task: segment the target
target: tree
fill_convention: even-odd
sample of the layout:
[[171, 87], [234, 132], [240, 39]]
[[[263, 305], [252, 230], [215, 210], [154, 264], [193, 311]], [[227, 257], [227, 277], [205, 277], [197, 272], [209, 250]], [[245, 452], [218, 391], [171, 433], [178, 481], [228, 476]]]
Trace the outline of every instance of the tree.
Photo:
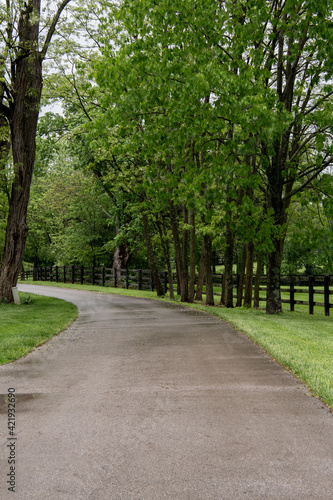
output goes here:
[[326, 172], [317, 182], [312, 184], [312, 188], [304, 192], [291, 203], [290, 214], [286, 235], [282, 266], [283, 272], [290, 274], [304, 273], [309, 274], [332, 274], [333, 270], [333, 252], [332, 185], [332, 176]]
[[0, 272], [0, 301], [12, 302], [12, 287], [16, 285], [17, 279], [22, 266], [23, 255], [28, 229], [26, 220], [30, 189], [35, 160], [36, 144], [36, 133], [42, 89], [42, 67], [58, 22], [61, 14], [71, 0], [63, 0], [59, 5], [48, 26], [45, 38], [41, 37], [40, 17], [41, 13], [41, 0], [30, 0], [23, 2], [16, 0], [6, 0], [6, 7], [2, 9], [1, 30], [2, 43], [1, 48], [1, 71], [2, 75], [0, 89], [0, 109], [2, 120], [6, 122], [9, 132], [13, 159], [14, 175], [9, 203], [9, 210], [6, 229], [5, 247]]
[[[212, 248], [216, 240], [212, 220], [219, 220], [225, 248], [227, 306], [233, 306], [232, 272], [236, 245], [248, 246], [247, 302], [250, 306], [254, 251], [267, 252], [267, 314], [282, 311], [280, 288], [281, 261], [290, 207], [293, 198], [313, 184], [333, 161], [332, 134], [333, 87], [331, 83], [333, 72], [331, 0], [317, 4], [311, 0], [259, 0], [255, 1], [233, 0], [125, 0], [117, 5], [100, 1], [96, 11], [100, 18], [93, 30], [93, 38], [100, 52], [80, 70], [81, 63], [75, 63], [69, 74], [63, 71], [63, 82], [71, 84], [66, 107], [77, 122], [77, 132], [87, 132], [89, 143], [83, 150], [86, 157], [83, 162], [95, 175], [114, 203], [115, 210], [122, 209], [114, 193], [119, 192], [143, 212], [146, 241], [153, 261], [154, 246], [150, 242], [152, 232], [162, 219], [173, 237], [177, 270], [183, 301], [192, 296], [195, 246], [204, 243], [202, 253], [208, 291], [213, 292], [210, 277]], [[119, 231], [127, 222], [119, 218]], [[207, 293], [208, 301], [212, 304], [213, 296]], [[79, 108], [81, 115], [71, 112]]]
[[248, 93], [248, 118], [252, 129], [246, 142], [253, 145], [252, 152], [256, 157], [258, 171], [262, 177], [267, 206], [274, 220], [267, 260], [267, 293], [266, 312], [273, 314], [282, 311], [280, 287], [281, 262], [289, 207], [293, 197], [309, 186], [333, 161], [332, 138], [332, 102], [333, 88], [331, 82], [333, 72], [332, 57], [332, 2], [293, 1], [248, 2], [240, 11], [237, 30], [243, 30], [242, 41], [246, 48], [237, 64], [240, 74], [249, 74], [255, 94]]

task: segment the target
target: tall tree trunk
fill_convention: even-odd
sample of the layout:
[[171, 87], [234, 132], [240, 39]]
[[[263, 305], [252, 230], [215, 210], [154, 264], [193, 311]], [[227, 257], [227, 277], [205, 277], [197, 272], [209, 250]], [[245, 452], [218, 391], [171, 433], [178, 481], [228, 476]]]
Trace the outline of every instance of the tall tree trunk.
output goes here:
[[[30, 0], [20, 8], [19, 19], [17, 27], [19, 47], [17, 51], [16, 58], [12, 65], [11, 107], [7, 108], [2, 105], [2, 111], [7, 117], [10, 127], [11, 142], [14, 168], [14, 177], [10, 199], [5, 240], [5, 246], [0, 273], [0, 301], [13, 302], [12, 289], [16, 284], [22, 264], [25, 245], [28, 232], [27, 219], [27, 211], [36, 150], [36, 134], [42, 87], [42, 64], [60, 15], [69, 0], [63, 1], [58, 8], [47, 33], [42, 51], [38, 48], [39, 24], [41, 5], [40, 0]], [[11, 39], [12, 33], [7, 30], [9, 38], [8, 43], [17, 44]]]
[[[286, 214], [286, 205], [284, 200], [283, 193], [285, 182], [285, 171], [287, 160], [291, 129], [289, 128], [274, 144], [274, 155], [270, 159], [267, 150], [267, 146], [264, 147], [264, 153], [269, 162], [266, 170], [268, 183], [267, 200], [268, 209], [272, 209], [274, 216], [274, 228], [277, 234], [281, 234], [287, 219]], [[273, 249], [268, 253], [267, 260], [267, 284], [266, 307], [266, 314], [282, 313], [282, 308], [280, 283], [281, 267], [281, 257], [283, 245], [283, 237], [273, 234], [272, 239]], [[280, 94], [280, 98], [284, 102], [285, 108], [291, 111], [293, 85], [290, 85], [295, 79], [295, 74], [290, 75], [290, 82], [288, 82], [289, 90], [287, 93]]]
[[127, 264], [130, 258], [130, 254], [127, 243], [125, 241], [124, 243], [116, 248], [114, 252], [113, 265], [112, 267], [118, 270], [123, 269], [127, 267]]
[[148, 217], [146, 212], [142, 212], [143, 226], [143, 232], [147, 250], [150, 267], [152, 272], [156, 290], [158, 296], [164, 296], [164, 290], [160, 279], [159, 270], [156, 261], [152, 243], [149, 225]]
[[227, 294], [227, 276], [225, 270], [222, 277], [222, 289], [221, 294], [220, 305], [226, 306]]
[[267, 281], [266, 304], [266, 310], [267, 314], [273, 314], [282, 312], [281, 292], [280, 286], [281, 264], [281, 255], [280, 251], [281, 247], [280, 238], [274, 238], [273, 241], [274, 249], [268, 253], [267, 258]]
[[171, 300], [174, 300], [174, 290], [173, 275], [171, 265], [169, 248], [169, 244], [167, 243], [168, 250], [167, 267], [168, 278], [169, 286], [169, 295]]
[[181, 275], [181, 271], [179, 266], [179, 262], [175, 256], [176, 277], [176, 292], [179, 297], [181, 294], [181, 281], [180, 277]]
[[255, 278], [254, 299], [254, 306], [255, 308], [259, 308], [260, 303], [259, 299], [260, 293], [260, 289], [259, 291], [263, 264], [263, 252], [261, 249], [258, 254], [257, 263], [257, 269]]
[[172, 200], [169, 204], [170, 216], [170, 220], [174, 243], [177, 272], [179, 278], [181, 297], [181, 301], [184, 302], [188, 301], [188, 288], [185, 275], [182, 249], [180, 240], [178, 220], [177, 219], [177, 210]]
[[[268, 252], [267, 259], [267, 282], [266, 305], [266, 313], [269, 314], [282, 313], [282, 308], [280, 282], [281, 266], [281, 247], [282, 249], [281, 237], [273, 235], [272, 240], [273, 249]], [[279, 163], [278, 158], [274, 158], [271, 163], [271, 166], [267, 170], [270, 181], [268, 192], [268, 208], [273, 210], [274, 216], [274, 225], [277, 233], [281, 233], [281, 229], [285, 220], [283, 208], [283, 180]]]
[[[233, 267], [234, 245], [234, 232], [231, 228], [228, 221], [226, 224], [226, 239], [225, 262], [225, 277], [226, 283], [225, 288], [226, 292], [226, 299], [225, 303], [226, 307], [231, 308], [233, 307]], [[222, 301], [223, 296], [220, 300]]]
[[28, 232], [27, 219], [27, 213], [33, 169], [35, 160], [36, 142], [36, 134], [42, 86], [42, 69], [40, 57], [36, 47], [39, 26], [38, 22], [32, 23], [29, 14], [21, 13], [19, 25], [19, 36], [22, 49], [30, 52], [32, 46], [34, 49], [29, 56], [22, 56], [16, 65], [16, 72], [13, 92], [15, 97], [13, 113], [10, 119], [11, 142], [15, 175], [12, 187], [6, 231], [5, 247], [0, 276], [0, 299], [12, 303], [12, 287], [16, 285], [23, 260], [23, 253]]
[[191, 208], [190, 213], [190, 223], [191, 227], [190, 232], [190, 265], [189, 288], [189, 296], [188, 300], [192, 303], [194, 301], [195, 287], [195, 281], [196, 247], [195, 223], [195, 210]]
[[206, 305], [214, 305], [214, 296], [213, 288], [212, 269], [211, 270], [212, 263], [212, 240], [210, 235], [206, 234], [204, 236], [204, 261], [205, 267], [206, 289]]
[[245, 278], [246, 262], [247, 249], [247, 245], [245, 244], [244, 243], [243, 247], [241, 263], [239, 275], [239, 279], [237, 295], [236, 307], [242, 307], [243, 295]]
[[254, 245], [252, 240], [247, 245], [246, 271], [245, 287], [244, 292], [244, 304], [243, 302], [244, 307], [251, 308], [252, 303], [253, 283], [253, 271], [254, 249]]
[[158, 228], [160, 236], [160, 239], [165, 260], [166, 261], [168, 277], [169, 287], [169, 291], [170, 299], [174, 301], [173, 275], [171, 266], [170, 253], [169, 241], [167, 237], [165, 236], [166, 232], [165, 227], [165, 222], [163, 219], [163, 222], [158, 221]]
[[[126, 242], [124, 242], [124, 243], [120, 245], [115, 249], [113, 257], [113, 262], [112, 266], [116, 271], [118, 279], [120, 279], [121, 275], [121, 269], [123, 269], [127, 267], [127, 263], [130, 257], [130, 254], [128, 246]], [[120, 230], [118, 217], [116, 217], [116, 228], [115, 226], [116, 235], [118, 235]]]
[[204, 284], [205, 269], [204, 248], [204, 243], [203, 241], [202, 246], [201, 256], [200, 260], [198, 277], [196, 291], [195, 300], [202, 301], [203, 284]]
[[189, 231], [187, 227], [188, 225], [188, 210], [185, 204], [183, 206], [183, 220], [184, 224], [183, 235], [183, 245], [182, 243], [183, 258], [182, 260], [184, 268], [183, 272], [184, 278], [185, 296], [184, 301], [188, 302], [189, 298], [189, 274], [188, 270], [189, 256]]

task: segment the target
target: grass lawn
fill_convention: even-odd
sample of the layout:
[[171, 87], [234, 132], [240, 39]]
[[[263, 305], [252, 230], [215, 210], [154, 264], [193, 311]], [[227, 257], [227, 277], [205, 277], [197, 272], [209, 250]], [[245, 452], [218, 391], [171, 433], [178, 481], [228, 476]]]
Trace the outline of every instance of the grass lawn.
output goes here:
[[[215, 315], [226, 321], [245, 334], [264, 349], [275, 359], [305, 382], [312, 392], [333, 408], [333, 318], [324, 316], [323, 308], [315, 308], [315, 315], [309, 315], [307, 306], [301, 306], [294, 312], [289, 312], [289, 305], [285, 304], [283, 313], [279, 315], [266, 315], [264, 310], [250, 310], [243, 308], [228, 309], [220, 307], [211, 307], [197, 303], [189, 306]], [[155, 292], [87, 285], [38, 282], [27, 282], [28, 283], [88, 290], [98, 292], [157, 299]]]
[[20, 292], [21, 305], [9, 304], [0, 304], [0, 364], [8, 363], [25, 355], [69, 326], [77, 316], [78, 313], [75, 305], [58, 299], [24, 293]]

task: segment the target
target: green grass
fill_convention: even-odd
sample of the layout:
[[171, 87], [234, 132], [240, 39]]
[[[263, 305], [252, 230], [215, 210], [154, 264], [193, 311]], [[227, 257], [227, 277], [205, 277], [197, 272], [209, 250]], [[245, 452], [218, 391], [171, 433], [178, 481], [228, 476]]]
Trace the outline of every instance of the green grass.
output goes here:
[[75, 305], [65, 301], [58, 299], [24, 293], [20, 292], [21, 305], [9, 304], [0, 304], [0, 364], [8, 363], [25, 355], [63, 330], [71, 324], [77, 316], [78, 313]]
[[[213, 314], [228, 322], [238, 330], [242, 332], [265, 350], [279, 363], [287, 368], [307, 384], [310, 390], [333, 409], [333, 318], [324, 316], [324, 308], [315, 308], [315, 315], [309, 315], [307, 306], [301, 306], [294, 312], [289, 312], [289, 304], [284, 304], [284, 313], [277, 315], [266, 315], [264, 310], [250, 310], [243, 308], [228, 309], [220, 307], [211, 307], [198, 303], [187, 306]], [[128, 290], [120, 288], [116, 288], [87, 285], [38, 282], [34, 284], [88, 290], [98, 292], [157, 299], [156, 293], [148, 291]], [[166, 298], [161, 300], [170, 300]], [[179, 297], [175, 300], [179, 301]]]

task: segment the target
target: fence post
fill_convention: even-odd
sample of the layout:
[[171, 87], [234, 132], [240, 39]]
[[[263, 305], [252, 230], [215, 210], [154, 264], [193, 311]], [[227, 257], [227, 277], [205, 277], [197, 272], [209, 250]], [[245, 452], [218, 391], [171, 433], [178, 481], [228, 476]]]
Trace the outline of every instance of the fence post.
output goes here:
[[63, 283], [66, 283], [66, 266], [63, 266]]
[[83, 284], [84, 280], [84, 267], [82, 264], [80, 267], [80, 284]]
[[71, 281], [73, 285], [75, 282], [75, 272], [74, 265], [72, 265], [71, 268]]
[[330, 276], [328, 275], [326, 276], [324, 276], [324, 302], [325, 312], [325, 316], [329, 316], [330, 314]]
[[105, 284], [105, 268], [103, 265], [102, 270], [102, 285], [104, 288]]
[[294, 312], [295, 302], [295, 277], [293, 276], [291, 277], [290, 286], [290, 311]]
[[127, 267], [125, 270], [125, 284], [127, 290], [129, 287], [129, 271]]
[[117, 269], [115, 268], [113, 268], [114, 278], [114, 287], [117, 288]]
[[140, 268], [138, 271], [138, 289], [141, 290], [142, 290], [142, 271]]
[[151, 290], [153, 293], [154, 289], [154, 280], [152, 271], [150, 272], [151, 282]]
[[55, 272], [56, 282], [58, 282], [59, 277], [58, 270], [58, 266], [55, 266]]
[[314, 314], [314, 278], [313, 276], [309, 276], [309, 314]]
[[91, 273], [91, 279], [92, 283], [90, 284], [95, 285], [95, 269], [93, 265]]

